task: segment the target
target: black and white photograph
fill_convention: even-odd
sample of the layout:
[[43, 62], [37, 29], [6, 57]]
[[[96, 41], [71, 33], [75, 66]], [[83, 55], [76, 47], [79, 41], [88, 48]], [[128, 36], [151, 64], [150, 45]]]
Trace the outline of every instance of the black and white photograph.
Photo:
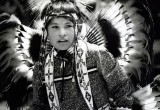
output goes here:
[[0, 0], [0, 110], [160, 110], [160, 1], [156, 0]]

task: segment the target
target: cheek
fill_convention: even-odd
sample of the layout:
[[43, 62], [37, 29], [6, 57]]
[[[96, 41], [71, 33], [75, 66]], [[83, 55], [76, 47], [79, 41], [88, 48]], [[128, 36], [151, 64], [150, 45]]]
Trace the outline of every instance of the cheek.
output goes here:
[[69, 35], [69, 38], [70, 42], [74, 42], [75, 37], [74, 33], [73, 33]]
[[48, 37], [50, 40], [57, 39], [57, 32], [49, 31], [48, 32]]
[[75, 33], [73, 29], [68, 32], [69, 34], [69, 38], [72, 42], [74, 40], [75, 34], [73, 33]]
[[54, 34], [50, 35], [48, 35], [49, 42], [53, 45], [54, 45], [57, 39], [56, 35]]

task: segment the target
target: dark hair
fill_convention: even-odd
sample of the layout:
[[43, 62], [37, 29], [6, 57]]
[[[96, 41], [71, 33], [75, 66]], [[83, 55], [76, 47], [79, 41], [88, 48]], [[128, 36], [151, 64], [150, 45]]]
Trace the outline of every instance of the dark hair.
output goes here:
[[53, 13], [59, 13], [64, 12], [66, 14], [74, 13], [79, 17], [80, 17], [80, 13], [79, 9], [74, 3], [66, 1], [55, 1], [57, 2], [50, 3], [47, 5], [46, 5], [41, 14], [41, 19], [44, 19], [44, 17], [49, 16]]
[[[74, 18], [71, 14], [75, 14], [79, 20], [80, 18], [80, 11], [78, 7], [72, 2], [66, 1], [55, 1], [55, 2], [47, 4], [43, 10], [42, 11], [41, 15], [41, 19], [43, 19], [45, 24], [44, 25], [45, 29], [46, 28], [54, 17], [62, 17], [67, 18], [75, 24], [75, 22], [76, 22]], [[71, 16], [66, 16], [67, 14]]]

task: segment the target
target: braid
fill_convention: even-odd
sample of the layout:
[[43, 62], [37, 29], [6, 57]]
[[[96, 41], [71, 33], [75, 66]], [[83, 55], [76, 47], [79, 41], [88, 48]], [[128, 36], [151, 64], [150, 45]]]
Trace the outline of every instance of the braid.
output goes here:
[[39, 72], [40, 70], [42, 74], [44, 70], [45, 63], [46, 59], [45, 61], [46, 57], [46, 55], [51, 51], [53, 47], [50, 43], [46, 34], [45, 33], [46, 30], [45, 29], [41, 29], [43, 30], [43, 35], [41, 40], [40, 53], [38, 62]]
[[[46, 39], [47, 35], [46, 37], [45, 32], [43, 32], [43, 37], [42, 35], [41, 41], [40, 52], [38, 62], [38, 66], [39, 72], [40, 70], [42, 74], [43, 72], [43, 67], [45, 62], [44, 58], [45, 59], [46, 43]], [[41, 30], [46, 31], [44, 29]]]

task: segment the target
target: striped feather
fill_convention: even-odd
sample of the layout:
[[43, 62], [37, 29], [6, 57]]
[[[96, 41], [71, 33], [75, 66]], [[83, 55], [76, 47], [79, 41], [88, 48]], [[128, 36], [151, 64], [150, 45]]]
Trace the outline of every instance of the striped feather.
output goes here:
[[[95, 24], [98, 22], [98, 25], [91, 26], [91, 28], [86, 36], [87, 37], [89, 42], [98, 44], [99, 41], [105, 43], [105, 45], [108, 49], [113, 55], [113, 56], [117, 58], [121, 66], [124, 71], [128, 76], [132, 76], [134, 80], [134, 84], [137, 85], [145, 86], [148, 82], [147, 81], [147, 76], [152, 73], [150, 73], [150, 66], [152, 62], [152, 56], [153, 52], [152, 48], [154, 35], [153, 23], [151, 15], [146, 5], [139, 1], [133, 0], [116, 0], [116, 1], [108, 10], [108, 6], [106, 9], [104, 8], [99, 11], [94, 13], [99, 13], [97, 18]], [[105, 39], [101, 38], [99, 37], [105, 37]], [[106, 41], [101, 41], [104, 40]]]
[[[0, 17], [0, 27], [4, 27], [0, 29], [0, 74], [0, 93], [2, 93], [4, 97], [5, 100], [7, 100], [8, 105], [10, 109], [15, 110], [16, 108], [16, 110], [23, 106], [27, 101], [24, 101], [24, 100], [27, 95], [27, 87], [31, 82], [27, 80], [26, 76], [28, 75], [29, 66], [30, 66], [34, 65], [28, 60], [28, 57], [24, 57], [26, 54], [26, 56], [29, 54], [27, 53], [29, 46], [24, 45], [24, 43], [29, 44], [29, 39], [21, 36], [24, 34], [19, 34], [18, 27], [20, 24], [19, 20], [15, 16], [11, 16], [7, 14], [1, 14]], [[24, 48], [19, 48], [19, 47], [23, 47]], [[25, 51], [26, 48], [27, 51]], [[19, 71], [16, 70], [18, 69]], [[16, 79], [19, 78], [21, 79]]]

